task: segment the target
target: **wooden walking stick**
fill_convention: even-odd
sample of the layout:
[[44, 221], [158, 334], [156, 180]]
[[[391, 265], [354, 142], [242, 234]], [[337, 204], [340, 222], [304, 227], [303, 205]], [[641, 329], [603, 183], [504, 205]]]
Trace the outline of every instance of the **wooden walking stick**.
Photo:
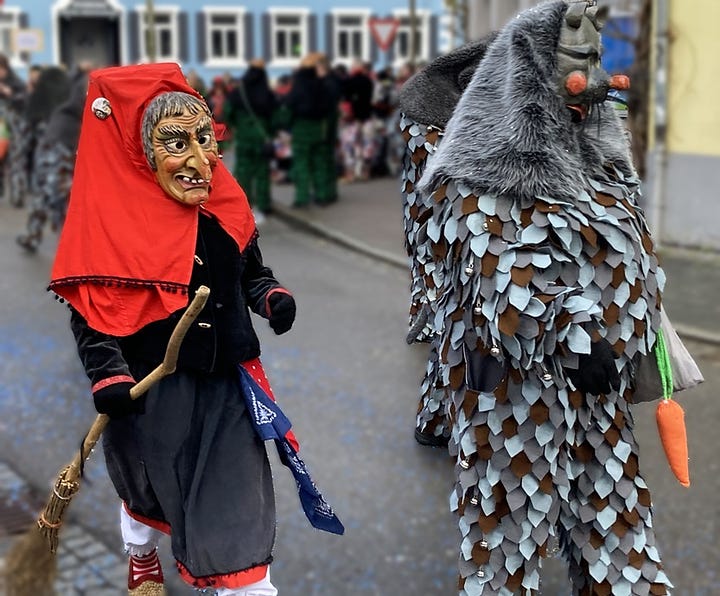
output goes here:
[[[84, 439], [80, 450], [71, 462], [60, 471], [48, 501], [37, 522], [13, 545], [6, 558], [5, 580], [7, 596], [46, 596], [54, 593], [52, 586], [56, 572], [55, 554], [59, 544], [59, 532], [64, 515], [73, 497], [79, 491], [83, 465], [98, 441], [109, 420], [107, 415], [99, 414]], [[180, 347], [189, 328], [207, 301], [210, 291], [207, 287], [201, 286], [174, 329], [167, 346], [165, 356], [161, 364], [130, 389], [131, 399], [137, 399], [161, 379], [175, 371]]]

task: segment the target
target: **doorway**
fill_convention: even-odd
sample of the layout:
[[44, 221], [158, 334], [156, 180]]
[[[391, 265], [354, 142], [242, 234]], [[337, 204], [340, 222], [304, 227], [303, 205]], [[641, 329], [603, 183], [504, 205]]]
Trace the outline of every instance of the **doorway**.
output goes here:
[[120, 65], [119, 18], [112, 16], [61, 16], [59, 29], [60, 49], [60, 60], [67, 68], [71, 69], [84, 62], [90, 62], [96, 68]]

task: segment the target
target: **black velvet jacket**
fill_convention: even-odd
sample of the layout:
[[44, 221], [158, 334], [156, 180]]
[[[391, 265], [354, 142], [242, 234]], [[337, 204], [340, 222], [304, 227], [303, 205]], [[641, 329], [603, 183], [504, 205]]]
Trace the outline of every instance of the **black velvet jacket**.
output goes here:
[[[270, 269], [264, 266], [259, 248], [254, 238], [241, 254], [236, 244], [215, 219], [200, 214], [195, 259], [189, 288], [191, 297], [200, 285], [207, 285], [211, 290], [208, 302], [188, 332], [179, 353], [178, 369], [189, 369], [208, 373], [233, 369], [238, 363], [260, 356], [259, 341], [252, 326], [250, 310], [264, 317], [268, 317], [266, 298], [271, 290], [281, 287]], [[169, 338], [184, 309], [171, 314], [167, 319], [149, 324], [131, 336], [118, 338], [92, 330], [78, 311], [72, 310], [71, 325], [78, 347], [80, 357], [92, 385], [114, 376], [127, 375], [138, 365], [156, 366], [162, 361]]]

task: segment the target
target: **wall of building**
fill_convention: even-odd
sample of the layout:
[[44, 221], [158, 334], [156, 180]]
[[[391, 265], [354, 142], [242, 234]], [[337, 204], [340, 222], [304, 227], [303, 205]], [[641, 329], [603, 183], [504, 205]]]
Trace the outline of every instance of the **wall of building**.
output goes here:
[[720, 84], [715, 57], [720, 55], [720, 40], [717, 34], [717, 24], [720, 20], [720, 3], [715, 0], [683, 0], [683, 3], [667, 2], [669, 39], [668, 54], [667, 89], [665, 155], [657, 156], [656, 152], [664, 149], [654, 144], [652, 157], [658, 157], [657, 162], [665, 166], [655, 173], [663, 178], [655, 181], [654, 187], [659, 189], [658, 196], [652, 197], [659, 207], [659, 234], [662, 242], [686, 247], [720, 251], [720, 202], [717, 191], [720, 186], [720, 114], [717, 109], [717, 98], [720, 94]]
[[[278, 58], [273, 49], [279, 15], [296, 14], [301, 22], [301, 53], [317, 50], [336, 55], [339, 47], [337, 32], [347, 15], [354, 16], [359, 23], [357, 29], [363, 47], [362, 58], [380, 68], [387, 65], [396, 66], [403, 62], [402, 48], [407, 47], [408, 29], [408, 4], [406, 0], [373, 0], [363, 3], [352, 0], [281, 0], [273, 1], [253, 0], [243, 3], [233, 0], [213, 0], [204, 4], [191, 0], [154, 0], [155, 11], [169, 18], [176, 39], [170, 59], [180, 62], [186, 70], [195, 70], [206, 80], [229, 71], [234, 74], [244, 69], [251, 58], [265, 57], [271, 76], [287, 73], [298, 64], [300, 55]], [[29, 63], [58, 64], [64, 52], [59, 16], [106, 13], [119, 23], [121, 64], [147, 60], [142, 33], [146, 0], [6, 0], [0, 16], [0, 47], [4, 50], [2, 12], [21, 16], [6, 27], [40, 29], [44, 35], [44, 48], [30, 56], [30, 60], [19, 61], [16, 55], [13, 64], [21, 75], [26, 73]], [[431, 59], [452, 45], [443, 0], [416, 0], [418, 22], [422, 29], [418, 62]], [[232, 60], [214, 59], [207, 54], [212, 51], [208, 28], [211, 19], [223, 12], [234, 15], [237, 25], [236, 43], [241, 46], [241, 55]], [[370, 17], [394, 17], [403, 21], [388, 52], [381, 50], [370, 33], [369, 21]], [[350, 64], [351, 56], [334, 60]]]

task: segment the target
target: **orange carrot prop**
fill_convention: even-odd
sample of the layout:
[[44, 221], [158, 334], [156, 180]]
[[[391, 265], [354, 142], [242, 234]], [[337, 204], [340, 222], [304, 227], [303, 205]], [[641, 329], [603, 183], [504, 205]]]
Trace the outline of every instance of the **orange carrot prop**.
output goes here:
[[663, 397], [659, 403], [656, 412], [656, 418], [660, 439], [669, 464], [672, 471], [682, 486], [689, 487], [690, 483], [689, 474], [689, 460], [686, 429], [684, 418], [684, 412], [680, 405], [672, 399], [673, 388], [672, 371], [669, 357], [663, 336], [662, 331], [658, 331], [657, 340], [655, 351], [663, 387]]

